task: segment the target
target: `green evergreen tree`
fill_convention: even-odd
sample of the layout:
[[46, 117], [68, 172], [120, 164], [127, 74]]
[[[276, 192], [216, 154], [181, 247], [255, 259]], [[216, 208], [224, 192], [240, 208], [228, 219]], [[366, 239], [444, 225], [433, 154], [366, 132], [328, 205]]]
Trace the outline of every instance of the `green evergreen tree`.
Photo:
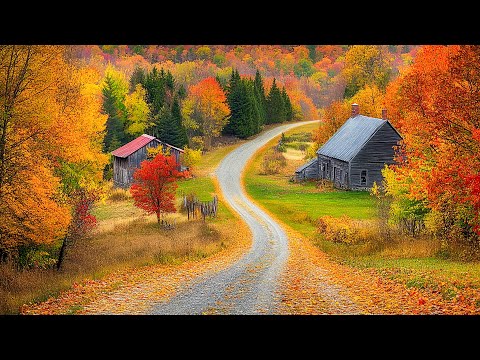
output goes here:
[[262, 77], [258, 69], [256, 71], [254, 83], [254, 89], [260, 116], [260, 126], [261, 126], [266, 123], [267, 119], [266, 120], [267, 116], [266, 106], [267, 108], [266, 100], [265, 91]]
[[273, 81], [272, 86], [268, 95], [267, 100], [267, 124], [278, 123], [283, 123], [286, 119], [286, 114], [284, 101], [280, 90], [276, 84], [276, 80], [274, 77]]
[[108, 115], [106, 123], [106, 131], [103, 143], [103, 148], [105, 152], [109, 152], [124, 144], [124, 140], [125, 136], [124, 131], [125, 113], [125, 109], [123, 104], [119, 98], [115, 82], [113, 78], [108, 75], [105, 79], [105, 83], [102, 89], [103, 100], [102, 109], [104, 114]]
[[176, 97], [173, 103], [171, 112], [172, 122], [175, 126], [174, 133], [175, 137], [174, 141], [170, 144], [175, 146], [182, 149], [185, 145], [188, 145], [188, 139], [186, 129], [182, 125], [182, 118], [181, 111], [180, 102], [178, 97]]
[[289, 97], [286, 91], [285, 87], [283, 87], [282, 90], [282, 96], [285, 108], [285, 111], [286, 121], [291, 121], [293, 118], [293, 108]]
[[227, 88], [226, 94], [227, 100], [230, 110], [230, 115], [229, 120], [223, 130], [223, 133], [229, 135], [238, 135], [241, 120], [242, 106], [241, 81], [240, 76], [237, 70], [233, 69]]
[[262, 119], [260, 99], [259, 99], [256, 91], [255, 90], [255, 85], [254, 80], [246, 80], [245, 85], [247, 93], [249, 112], [249, 136], [259, 133], [261, 129], [261, 125], [263, 125], [263, 119]]
[[142, 86], [145, 82], [146, 73], [145, 72], [141, 67], [137, 66], [136, 66], [130, 78], [130, 92], [134, 91], [137, 84], [142, 84]]
[[180, 101], [186, 97], [186, 92], [183, 86], [176, 88], [175, 79], [170, 71], [165, 72], [163, 68], [159, 71], [154, 67], [150, 72], [146, 74], [143, 85], [146, 90], [147, 96], [147, 102], [150, 107], [152, 127], [149, 132], [163, 141], [176, 147], [183, 148], [188, 142], [186, 130], [182, 124]]

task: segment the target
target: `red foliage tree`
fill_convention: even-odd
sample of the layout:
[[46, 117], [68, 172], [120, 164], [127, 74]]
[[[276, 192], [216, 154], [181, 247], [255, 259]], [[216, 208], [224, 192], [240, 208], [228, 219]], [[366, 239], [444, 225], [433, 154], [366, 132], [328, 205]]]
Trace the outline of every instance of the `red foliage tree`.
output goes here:
[[175, 191], [177, 187], [176, 180], [186, 176], [186, 172], [180, 172], [175, 157], [158, 153], [153, 160], [146, 160], [141, 163], [141, 167], [136, 170], [134, 174], [134, 181], [130, 190], [133, 197], [135, 205], [150, 214], [156, 213], [157, 220], [160, 224], [160, 218], [162, 213], [176, 212], [174, 201], [175, 197]]
[[[409, 192], [413, 198], [426, 202], [427, 206], [439, 212], [443, 218], [449, 218], [445, 222], [450, 228], [454, 225], [460, 229], [451, 239], [463, 237], [478, 241], [480, 233], [480, 199], [478, 195], [480, 188], [480, 135], [480, 108], [477, 103], [480, 96], [480, 46], [426, 46], [421, 49], [411, 67], [407, 69], [389, 86], [386, 96], [386, 106], [393, 122], [402, 134], [404, 146], [403, 161], [395, 170], [399, 177], [408, 173], [412, 180], [409, 184]], [[470, 233], [472, 229], [476, 231], [477, 238]]]

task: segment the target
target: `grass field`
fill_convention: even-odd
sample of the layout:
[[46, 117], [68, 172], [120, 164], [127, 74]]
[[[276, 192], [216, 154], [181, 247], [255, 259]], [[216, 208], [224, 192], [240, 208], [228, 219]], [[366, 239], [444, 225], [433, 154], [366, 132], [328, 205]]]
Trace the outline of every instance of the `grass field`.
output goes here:
[[[355, 219], [374, 219], [376, 215], [375, 201], [368, 192], [346, 191], [317, 188], [314, 182], [294, 183], [289, 181], [294, 173], [295, 169], [307, 161], [287, 157], [287, 165], [279, 174], [269, 175], [260, 175], [260, 166], [263, 158], [278, 141], [278, 137], [263, 147], [249, 163], [244, 174], [244, 182], [248, 194], [280, 220], [309, 239], [334, 260], [354, 267], [375, 269], [386, 276], [402, 281], [408, 287], [440, 289], [438, 284], [443, 284], [442, 291], [447, 296], [453, 296], [458, 288], [467, 286], [480, 287], [480, 263], [476, 262], [467, 263], [438, 257], [439, 244], [425, 239], [407, 240], [381, 247], [366, 245], [349, 245], [329, 242], [316, 235], [316, 219], [325, 215], [336, 217], [346, 215]], [[311, 131], [316, 124], [296, 128], [286, 133], [285, 136]]]

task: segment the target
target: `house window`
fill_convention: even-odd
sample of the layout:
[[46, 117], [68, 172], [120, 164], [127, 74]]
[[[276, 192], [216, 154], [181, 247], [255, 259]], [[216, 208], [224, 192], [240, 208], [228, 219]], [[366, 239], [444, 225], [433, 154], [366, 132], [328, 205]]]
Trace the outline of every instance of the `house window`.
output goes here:
[[362, 170], [361, 172], [360, 181], [360, 185], [362, 186], [366, 186], [367, 184], [367, 170]]

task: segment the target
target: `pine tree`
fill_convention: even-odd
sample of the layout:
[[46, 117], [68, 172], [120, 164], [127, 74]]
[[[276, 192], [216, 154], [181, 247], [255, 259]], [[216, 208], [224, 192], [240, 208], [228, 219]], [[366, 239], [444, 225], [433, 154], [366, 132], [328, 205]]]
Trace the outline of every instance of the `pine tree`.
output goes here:
[[170, 144], [175, 146], [179, 148], [183, 148], [184, 146], [188, 144], [188, 139], [186, 129], [182, 125], [182, 119], [180, 103], [178, 96], [174, 100], [171, 111], [172, 121], [175, 126], [175, 138], [174, 142], [170, 143]]
[[108, 115], [106, 123], [106, 133], [104, 139], [103, 146], [104, 152], [110, 152], [123, 144], [125, 135], [123, 130], [125, 117], [120, 99], [118, 99], [116, 85], [112, 77], [108, 76], [105, 79], [105, 83], [102, 89], [103, 100], [102, 109], [103, 113]]
[[263, 80], [260, 73], [258, 69], [256, 71], [254, 83], [255, 96], [256, 96], [258, 107], [260, 115], [260, 126], [261, 126], [266, 123], [267, 114], [266, 111], [266, 99], [264, 87]]
[[147, 93], [147, 102], [150, 107], [151, 121], [154, 125], [149, 131], [161, 140], [176, 147], [182, 148], [188, 143], [188, 139], [186, 131], [182, 124], [180, 101], [186, 96], [186, 92], [183, 86], [180, 86], [176, 89], [175, 79], [170, 71], [165, 72], [163, 68], [159, 71], [154, 67], [145, 77], [143, 85]]
[[134, 91], [137, 84], [141, 84], [144, 85], [145, 81], [146, 74], [144, 70], [140, 67], [136, 66], [130, 78], [130, 92]]
[[293, 118], [293, 108], [289, 97], [286, 91], [285, 87], [283, 87], [282, 90], [282, 96], [284, 103], [285, 107], [286, 121], [291, 121]]
[[278, 123], [283, 123], [286, 119], [286, 114], [284, 101], [280, 90], [276, 84], [275, 77], [274, 79], [269, 94], [267, 98], [267, 124]]
[[229, 135], [236, 135], [238, 136], [241, 119], [242, 105], [241, 82], [240, 76], [237, 70], [233, 69], [227, 88], [227, 102], [229, 106], [230, 110], [230, 117], [228, 122], [224, 128], [222, 133]]
[[258, 98], [256, 94], [254, 82], [253, 80], [246, 79], [244, 84], [246, 92], [247, 100], [248, 116], [247, 120], [248, 136], [256, 134], [260, 132], [262, 122], [261, 113], [260, 107], [261, 105]]

